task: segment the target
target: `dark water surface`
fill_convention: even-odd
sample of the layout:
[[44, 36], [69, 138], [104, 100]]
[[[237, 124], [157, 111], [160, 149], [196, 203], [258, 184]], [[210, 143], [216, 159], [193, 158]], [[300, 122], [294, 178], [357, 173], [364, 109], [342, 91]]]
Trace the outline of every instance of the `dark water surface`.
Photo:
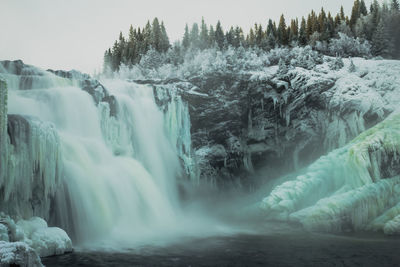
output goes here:
[[78, 250], [70, 254], [42, 259], [43, 264], [47, 266], [331, 266], [400, 266], [400, 238], [392, 238], [381, 235], [330, 235], [300, 232], [275, 234], [253, 235], [246, 234], [230, 236], [224, 236], [186, 240], [167, 246], [158, 247], [146, 246], [123, 252], [99, 252]]

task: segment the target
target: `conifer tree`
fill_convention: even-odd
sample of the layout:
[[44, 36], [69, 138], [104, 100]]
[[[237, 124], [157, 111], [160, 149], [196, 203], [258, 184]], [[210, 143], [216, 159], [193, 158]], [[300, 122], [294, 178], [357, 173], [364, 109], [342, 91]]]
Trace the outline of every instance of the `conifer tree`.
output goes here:
[[266, 33], [268, 35], [266, 36], [274, 35], [272, 36], [276, 37], [276, 27], [272, 20], [270, 19], [269, 19]]
[[326, 23], [327, 21], [326, 14], [323, 8], [322, 8], [320, 13], [318, 17], [318, 23], [319, 27], [318, 31], [321, 33], [324, 33], [326, 29]]
[[192, 26], [190, 33], [190, 42], [193, 47], [198, 48], [199, 46], [199, 28], [197, 23], [194, 23]]
[[291, 20], [290, 28], [289, 39], [289, 43], [296, 42], [298, 39], [298, 30], [299, 32], [298, 25], [298, 19], [296, 18], [295, 20]]
[[328, 35], [328, 39], [333, 38], [335, 31], [335, 23], [333, 18], [330, 12], [328, 14], [327, 20], [327, 24], [326, 31]]
[[364, 0], [362, 0], [360, 2], [360, 6], [359, 11], [360, 17], [361, 15], [366, 16], [368, 13], [368, 11]]
[[232, 26], [228, 32], [226, 32], [225, 37], [225, 38], [227, 45], [232, 46], [233, 46], [234, 40], [234, 30]]
[[150, 22], [151, 21], [147, 21], [145, 28], [144, 28], [142, 33], [143, 35], [143, 44], [141, 48], [142, 48], [141, 55], [142, 55], [146, 54], [152, 44], [152, 28]]
[[120, 65], [121, 59], [121, 54], [119, 46], [117, 39], [114, 43], [112, 50], [111, 57], [111, 69], [114, 71], [118, 70]]
[[160, 46], [161, 52], [165, 52], [169, 49], [170, 45], [169, 38], [166, 31], [165, 26], [163, 22], [161, 22], [161, 35]]
[[390, 39], [391, 39], [391, 36], [389, 36], [387, 29], [385, 26], [384, 20], [385, 19], [381, 18], [377, 27], [374, 35], [372, 40], [373, 46], [373, 51], [374, 55], [379, 56], [388, 57], [392, 55], [393, 53], [393, 44]]
[[190, 37], [188, 25], [186, 23], [184, 35], [183, 37], [182, 44], [184, 48], [184, 49], [188, 49], [190, 45]]
[[152, 23], [151, 34], [151, 38], [150, 43], [153, 48], [157, 51], [160, 52], [161, 50], [161, 44], [160, 46], [161, 40], [161, 28], [158, 18], [154, 18], [153, 22]]
[[278, 29], [277, 31], [278, 41], [281, 45], [288, 45], [288, 38], [286, 28], [286, 24], [285, 19], [283, 13], [280, 18]]
[[306, 26], [307, 39], [309, 39], [309, 38], [313, 33], [313, 21], [311, 15], [312, 14], [309, 14], [307, 20], [307, 25], [306, 23], [307, 28]]
[[247, 40], [248, 38], [247, 42], [249, 46], [254, 46], [255, 44], [255, 35], [253, 30], [251, 27]]
[[345, 21], [345, 15], [343, 6], [341, 6], [340, 11], [340, 19], [341, 21]]
[[136, 57], [135, 53], [136, 47], [136, 31], [131, 24], [129, 31], [128, 42], [128, 58], [129, 64], [134, 64], [135, 62]]
[[271, 33], [267, 36], [266, 43], [267, 49], [271, 49], [275, 48], [276, 44], [276, 40], [275, 36]]
[[243, 32], [241, 28], [237, 26], [235, 29], [235, 40], [234, 45], [235, 47], [239, 47], [239, 46], [243, 45], [244, 39]]
[[359, 0], [355, 0], [353, 6], [350, 21], [350, 27], [353, 29], [357, 21], [360, 16], [360, 2]]
[[204, 21], [204, 18], [202, 18], [201, 28], [199, 44], [200, 49], [206, 49], [208, 47], [209, 43], [208, 29], [207, 26]]
[[222, 49], [224, 46], [225, 38], [224, 34], [220, 21], [218, 21], [216, 26], [215, 33], [215, 40], [219, 48]]
[[391, 10], [396, 11], [400, 11], [400, 8], [398, 0], [391, 0]]
[[211, 25], [210, 24], [209, 35], [209, 43], [208, 47], [210, 47], [214, 46], [216, 42], [215, 35], [215, 31], [213, 26]]
[[340, 15], [338, 14], [335, 16], [334, 23], [335, 28], [340, 25], [341, 21], [340, 19]]
[[312, 10], [310, 16], [310, 34], [311, 36], [314, 32], [318, 32], [320, 31], [319, 22], [315, 12], [313, 11], [315, 10]]
[[255, 34], [256, 35], [255, 38], [256, 45], [260, 47], [262, 42], [264, 38], [264, 33], [262, 29], [262, 26], [260, 25], [257, 26], [257, 23], [255, 26], [256, 29]]
[[304, 17], [302, 17], [301, 24], [299, 32], [299, 44], [303, 46], [306, 45], [308, 40], [307, 39], [307, 35], [306, 22]]

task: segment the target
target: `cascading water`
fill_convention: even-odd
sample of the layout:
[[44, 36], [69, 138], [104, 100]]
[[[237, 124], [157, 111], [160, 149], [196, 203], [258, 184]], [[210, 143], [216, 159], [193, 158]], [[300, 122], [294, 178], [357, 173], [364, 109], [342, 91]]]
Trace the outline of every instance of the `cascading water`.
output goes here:
[[[101, 102], [97, 108], [91, 96], [66, 80], [47, 73], [48, 79], [42, 76], [37, 80], [32, 76], [36, 90], [18, 90], [10, 87], [9, 98], [9, 113], [35, 117], [42, 121], [49, 122], [54, 125], [59, 137], [63, 169], [61, 183], [55, 195], [56, 199], [53, 208], [52, 221], [64, 229], [78, 241], [118, 240], [119, 244], [150, 239], [163, 233], [167, 233], [176, 227], [179, 214], [176, 177], [180, 174], [180, 166], [176, 151], [167, 136], [164, 126], [164, 118], [154, 101], [152, 87], [120, 81], [105, 81], [105, 84], [116, 98], [118, 105], [118, 111], [115, 117], [110, 116], [108, 103]], [[13, 81], [14, 85], [20, 83]]]

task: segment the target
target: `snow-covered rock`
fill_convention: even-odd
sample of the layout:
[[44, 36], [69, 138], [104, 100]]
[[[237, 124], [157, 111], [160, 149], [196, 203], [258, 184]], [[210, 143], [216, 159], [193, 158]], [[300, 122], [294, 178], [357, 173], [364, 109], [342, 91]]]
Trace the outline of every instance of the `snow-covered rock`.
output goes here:
[[28, 244], [42, 257], [64, 254], [66, 252], [72, 252], [72, 243], [65, 231], [59, 228], [55, 227], [48, 227], [46, 221], [38, 217], [33, 217], [28, 220], [19, 220], [17, 223], [17, 227], [23, 231], [24, 237], [24, 241]]
[[48, 227], [35, 230], [30, 237], [32, 242], [31, 245], [34, 250], [42, 257], [50, 256], [55, 255], [60, 255], [72, 251], [72, 243], [65, 231], [59, 228], [55, 227]]
[[64, 230], [56, 227], [48, 227], [47, 222], [38, 217], [33, 217], [28, 220], [20, 220], [16, 223], [8, 216], [1, 214], [0, 219], [0, 263], [9, 264], [14, 263], [23, 266], [41, 266], [39, 256], [43, 257], [62, 254], [72, 251], [72, 242]]

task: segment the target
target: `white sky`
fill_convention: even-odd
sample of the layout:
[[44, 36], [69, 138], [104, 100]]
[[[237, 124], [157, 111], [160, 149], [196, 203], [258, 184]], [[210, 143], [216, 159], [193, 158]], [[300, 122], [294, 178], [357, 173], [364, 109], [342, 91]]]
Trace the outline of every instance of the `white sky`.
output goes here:
[[[341, 5], [344, 6], [346, 14], [350, 15], [353, 0], [215, 0], [165, 0], [161, 1], [149, 0], [107, 0], [0, 0], [0, 60], [11, 59], [22, 59], [25, 63], [35, 65], [43, 68], [62, 69], [77, 69], [91, 74], [101, 68], [104, 51], [111, 46], [121, 30], [125, 34], [131, 24], [135, 27], [144, 26], [147, 20], [157, 17], [164, 22], [171, 41], [182, 38], [185, 23], [200, 22], [203, 15], [206, 23], [215, 25], [219, 18], [225, 30], [232, 25], [239, 25], [247, 32], [250, 26], [257, 22], [265, 26], [268, 19], [278, 20], [279, 16], [283, 13], [287, 19], [298, 17], [308, 14], [311, 9], [318, 10], [323, 6], [326, 11], [337, 13]], [[366, 0], [368, 7], [371, 1]]]

